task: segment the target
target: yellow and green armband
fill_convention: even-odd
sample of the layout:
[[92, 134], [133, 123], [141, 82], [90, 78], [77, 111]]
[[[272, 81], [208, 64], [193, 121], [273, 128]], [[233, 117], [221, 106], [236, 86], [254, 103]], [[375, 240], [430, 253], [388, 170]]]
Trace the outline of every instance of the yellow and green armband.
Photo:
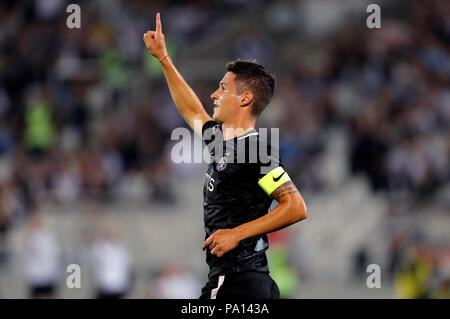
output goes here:
[[258, 185], [264, 190], [264, 192], [270, 196], [273, 191], [280, 186], [286, 182], [291, 180], [287, 173], [281, 166], [274, 169], [268, 173], [262, 178], [258, 181]]

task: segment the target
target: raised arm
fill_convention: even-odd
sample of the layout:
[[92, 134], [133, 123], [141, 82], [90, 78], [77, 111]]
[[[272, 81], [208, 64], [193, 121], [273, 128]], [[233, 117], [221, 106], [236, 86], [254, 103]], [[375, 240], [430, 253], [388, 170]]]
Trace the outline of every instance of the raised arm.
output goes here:
[[169, 55], [168, 55], [160, 18], [160, 14], [157, 12], [156, 19], [156, 31], [148, 31], [144, 34], [143, 39], [150, 53], [160, 61], [173, 100], [178, 110], [189, 126], [193, 128], [195, 132], [201, 136], [202, 134], [201, 130], [204, 123], [212, 119], [207, 113], [194, 91], [190, 87], [175, 67]]

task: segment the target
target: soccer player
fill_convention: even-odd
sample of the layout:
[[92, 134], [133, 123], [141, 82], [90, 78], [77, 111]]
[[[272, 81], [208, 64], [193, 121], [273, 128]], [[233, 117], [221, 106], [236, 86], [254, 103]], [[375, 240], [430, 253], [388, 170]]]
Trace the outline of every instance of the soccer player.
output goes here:
[[[255, 128], [255, 121], [272, 98], [274, 87], [274, 79], [265, 68], [253, 62], [235, 61], [227, 64], [227, 72], [219, 84], [219, 88], [211, 95], [215, 105], [213, 117], [209, 116], [196, 95], [176, 69], [167, 51], [159, 13], [156, 16], [156, 31], [146, 31], [143, 38], [150, 53], [160, 61], [173, 101], [186, 122], [203, 138], [213, 160], [207, 169], [203, 191], [204, 221], [206, 234], [202, 249], [206, 249], [206, 260], [210, 269], [207, 282], [203, 288], [200, 299], [242, 298], [267, 299], [280, 297], [278, 286], [270, 276], [265, 252], [268, 247], [267, 233], [281, 229], [307, 218], [307, 210], [303, 198], [284, 170], [276, 150], [260, 138]], [[265, 159], [260, 153], [260, 149], [272, 150]], [[268, 212], [273, 200], [278, 202], [277, 207]]]

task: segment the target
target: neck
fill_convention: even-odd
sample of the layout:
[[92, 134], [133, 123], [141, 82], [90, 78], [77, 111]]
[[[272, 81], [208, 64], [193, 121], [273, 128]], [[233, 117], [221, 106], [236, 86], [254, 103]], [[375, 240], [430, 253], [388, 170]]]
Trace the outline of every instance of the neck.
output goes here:
[[223, 136], [224, 140], [228, 140], [243, 135], [249, 131], [250, 131], [255, 128], [256, 119], [249, 119], [245, 121], [236, 122], [224, 123], [222, 125]]

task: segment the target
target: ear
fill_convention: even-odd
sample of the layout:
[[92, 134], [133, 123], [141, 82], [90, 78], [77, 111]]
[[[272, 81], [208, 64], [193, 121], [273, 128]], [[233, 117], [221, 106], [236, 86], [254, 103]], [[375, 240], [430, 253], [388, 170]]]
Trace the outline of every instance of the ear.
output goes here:
[[240, 105], [244, 107], [250, 105], [253, 100], [253, 94], [249, 91], [244, 91], [240, 96]]

